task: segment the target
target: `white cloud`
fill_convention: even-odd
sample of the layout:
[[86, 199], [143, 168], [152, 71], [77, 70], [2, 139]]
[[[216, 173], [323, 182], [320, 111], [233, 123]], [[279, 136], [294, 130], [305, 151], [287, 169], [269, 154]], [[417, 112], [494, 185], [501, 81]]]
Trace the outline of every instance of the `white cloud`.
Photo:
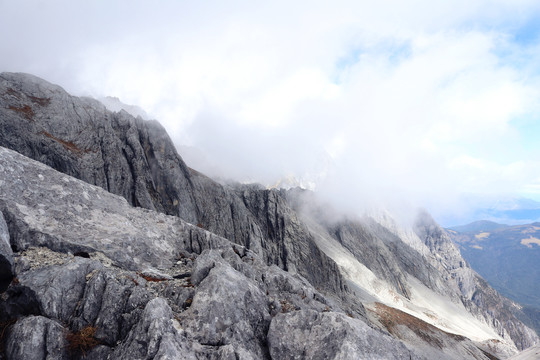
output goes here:
[[538, 49], [513, 42], [512, 32], [538, 16], [540, 3], [524, 0], [393, 1], [355, 1], [290, 3], [279, 1], [260, 4], [239, 1], [198, 3], [167, 1], [153, 7], [142, 1], [76, 3], [65, 1], [0, 2], [0, 43], [9, 55], [0, 58], [0, 69], [33, 72], [78, 93], [118, 96], [124, 102], [139, 105], [165, 125], [177, 143], [197, 146], [225, 175], [273, 183], [279, 176], [329, 173], [325, 183], [318, 178], [320, 187], [352, 209], [395, 198], [446, 207], [458, 192], [486, 190], [509, 193], [537, 187], [538, 163], [516, 147], [520, 135], [511, 120], [539, 113], [536, 70], [540, 54]]

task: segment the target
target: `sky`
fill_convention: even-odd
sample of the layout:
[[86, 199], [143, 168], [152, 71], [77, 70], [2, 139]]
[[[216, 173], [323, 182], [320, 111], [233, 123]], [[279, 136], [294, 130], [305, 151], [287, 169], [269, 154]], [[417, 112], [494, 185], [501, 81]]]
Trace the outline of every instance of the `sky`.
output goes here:
[[215, 176], [272, 185], [283, 179], [313, 188], [345, 210], [357, 212], [377, 206], [401, 208], [425, 207], [442, 223], [472, 220], [476, 199], [482, 199], [484, 207], [492, 199], [524, 197], [540, 201], [540, 3], [535, 0], [462, 0], [444, 1], [414, 0], [360, 1], [162, 1], [158, 2], [138, 1], [0, 0], [0, 71], [32, 73], [61, 86], [74, 95], [118, 97], [124, 103], [138, 106], [164, 125], [189, 166]]

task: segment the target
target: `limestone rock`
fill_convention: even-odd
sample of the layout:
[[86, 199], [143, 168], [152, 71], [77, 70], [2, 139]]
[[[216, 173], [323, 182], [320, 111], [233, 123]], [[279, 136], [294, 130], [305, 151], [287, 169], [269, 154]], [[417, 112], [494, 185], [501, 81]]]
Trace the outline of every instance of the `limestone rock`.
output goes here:
[[70, 358], [67, 351], [68, 345], [65, 336], [65, 329], [57, 322], [41, 316], [29, 316], [29, 317], [19, 320], [12, 328], [6, 341], [6, 353], [7, 359], [20, 360], [66, 360]]
[[155, 298], [146, 305], [141, 319], [125, 341], [112, 353], [112, 358], [116, 359], [137, 360], [151, 359], [160, 360], [177, 359], [181, 360], [188, 359], [197, 359], [186, 338], [182, 336], [173, 324], [173, 315], [171, 310], [166, 301], [160, 298]]
[[[413, 310], [420, 308], [411, 302], [418, 289], [451, 300], [447, 305], [459, 304], [467, 316], [473, 315], [500, 333], [502, 338], [523, 348], [538, 340], [508, 309], [504, 299], [472, 273], [435, 223], [424, 217], [407, 241], [393, 228], [371, 218], [340, 219], [320, 205], [309, 203], [310, 211], [301, 208], [307, 203], [302, 191], [266, 190], [259, 185], [221, 184], [186, 166], [163, 128], [156, 122], [133, 117], [124, 111], [111, 112], [95, 100], [70, 96], [61, 88], [29, 75], [4, 73], [0, 75], [0, 144], [18, 152], [0, 147], [0, 270], [7, 269], [0, 301], [0, 322], [17, 322], [7, 329], [11, 354], [22, 357], [19, 343], [53, 350], [63, 341], [58, 334], [60, 329], [75, 333], [90, 326], [97, 345], [86, 354], [89, 359], [112, 358], [170, 359], [371, 358], [443, 358], [452, 343], [482, 360], [484, 346], [425, 325], [417, 318], [390, 311], [396, 318], [382, 319], [373, 314], [373, 300], [366, 295], [368, 286], [381, 288]], [[388, 325], [401, 316], [430, 330], [425, 334], [400, 323], [398, 328]], [[347, 261], [361, 270], [358, 284], [351, 280]], [[424, 334], [435, 342], [424, 341]]]
[[233, 269], [228, 264], [218, 263], [209, 272], [197, 289], [191, 307], [181, 315], [181, 321], [186, 323], [186, 329], [199, 343], [210, 346], [232, 345], [236, 349], [241, 349], [252, 354], [253, 358], [267, 358], [265, 346], [267, 330], [271, 319], [268, 308], [268, 301], [265, 295], [257, 285]]
[[31, 161], [19, 154], [0, 147], [0, 209], [4, 214], [10, 229], [12, 244], [19, 252], [31, 246], [45, 246], [54, 251], [92, 254], [92, 256], [102, 253], [118, 266], [134, 270], [141, 270], [149, 267], [158, 268], [168, 268], [175, 262], [180, 250], [200, 253], [203, 249], [228, 245], [228, 241], [175, 217], [165, 215], [138, 208], [133, 208], [122, 198], [113, 195], [99, 188], [60, 173], [40, 163]]
[[306, 310], [277, 315], [272, 321], [268, 335], [268, 340], [271, 357], [275, 359], [336, 359], [418, 359], [422, 358], [409, 350], [401, 343], [384, 334], [374, 330], [361, 321], [349, 318], [345, 315], [331, 312], [318, 312]]

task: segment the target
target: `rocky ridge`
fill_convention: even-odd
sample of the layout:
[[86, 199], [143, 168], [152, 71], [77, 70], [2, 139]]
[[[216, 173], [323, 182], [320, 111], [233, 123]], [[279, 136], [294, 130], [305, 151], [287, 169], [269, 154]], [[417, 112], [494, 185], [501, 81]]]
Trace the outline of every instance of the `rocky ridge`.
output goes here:
[[[0, 264], [6, 272], [0, 317], [8, 336], [4, 339], [7, 358], [42, 358], [49, 353], [60, 359], [85, 355], [91, 358], [283, 358], [301, 356], [312, 358], [492, 358], [493, 354], [502, 357], [538, 342], [536, 335], [517, 320], [505, 301], [467, 267], [457, 251], [450, 249], [435, 223], [423, 216], [409, 240], [387, 225], [371, 218], [327, 221], [323, 210], [317, 216], [302, 209], [308, 201], [296, 191], [268, 190], [255, 185], [220, 184], [187, 167], [159, 123], [135, 118], [122, 111], [115, 114], [93, 99], [72, 97], [60, 88], [30, 75], [2, 73], [0, 79], [0, 144], [48, 165], [39, 164], [4, 148], [0, 153], [4, 176], [0, 180], [0, 207], [6, 226], [0, 221], [1, 241], [11, 246], [0, 246]], [[415, 303], [419, 285], [467, 309], [469, 314], [486, 326], [494, 341], [473, 341], [432, 326], [433, 320], [409, 309], [403, 313], [379, 302], [384, 299], [364, 284], [371, 275], [402, 301]], [[71, 349], [74, 337], [91, 330], [95, 343], [91, 350]], [[360, 279], [350, 274], [366, 268]], [[355, 263], [352, 268], [343, 262], [345, 258]]]
[[[63, 174], [10, 150], [0, 147], [0, 210], [7, 219], [10, 239], [15, 251], [8, 250], [6, 255], [14, 257], [13, 273], [17, 276], [4, 293], [0, 311], [2, 322], [17, 320], [7, 333], [5, 353], [7, 359], [43, 359], [47, 353], [58, 359], [73, 357], [65, 336], [66, 330], [75, 334], [88, 327], [95, 329], [93, 336], [99, 345], [87, 352], [86, 358], [103, 358], [104, 354], [114, 359], [213, 358], [238, 357], [248, 359], [269, 358], [274, 349], [267, 344], [269, 333], [278, 348], [288, 341], [287, 323], [273, 322], [279, 314], [293, 314], [298, 319], [327, 311], [327, 317], [342, 319], [346, 311], [352, 327], [343, 331], [351, 333], [351, 339], [334, 335], [335, 346], [341, 347], [359, 336], [353, 330], [361, 326], [365, 337], [385, 345], [375, 349], [357, 349], [359, 355], [384, 356], [392, 350], [396, 357], [416, 355], [389, 335], [368, 326], [361, 320], [364, 316], [362, 305], [343, 307], [339, 297], [328, 296], [316, 289], [303, 278], [266, 263], [258, 254], [178, 218], [131, 206], [122, 198]], [[325, 334], [330, 336], [335, 328], [325, 325]], [[297, 324], [299, 331], [310, 324], [302, 319], [304, 325]]]

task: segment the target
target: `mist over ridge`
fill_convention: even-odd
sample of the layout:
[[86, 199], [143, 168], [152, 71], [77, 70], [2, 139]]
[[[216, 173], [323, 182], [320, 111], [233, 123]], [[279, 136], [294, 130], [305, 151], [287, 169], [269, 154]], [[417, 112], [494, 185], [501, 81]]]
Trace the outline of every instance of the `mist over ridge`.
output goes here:
[[[535, 1], [465, 1], [434, 4], [423, 0], [410, 5], [394, 0], [379, 5], [366, 2], [339, 1], [330, 6], [317, 2], [290, 4], [283, 2], [260, 5], [239, 2], [225, 5], [214, 1], [203, 4], [164, 2], [159, 8], [140, 2], [91, 3], [78, 5], [62, 0], [46, 4], [37, 0], [22, 4], [5, 2], [0, 5], [0, 42], [8, 55], [0, 60], [0, 70], [32, 73], [64, 86], [70, 93], [97, 97], [116, 96], [126, 103], [137, 105], [164, 125], [177, 146], [196, 147], [210, 165], [190, 163], [211, 175], [272, 185], [287, 177], [313, 186], [351, 211], [359, 212], [372, 207], [425, 207], [446, 225], [456, 225], [456, 216], [471, 210], [467, 194], [496, 198], [505, 197], [539, 199], [540, 178], [539, 149], [535, 136], [538, 132], [538, 29], [535, 25], [540, 9]], [[7, 36], [14, 27], [22, 29], [16, 36]]]

